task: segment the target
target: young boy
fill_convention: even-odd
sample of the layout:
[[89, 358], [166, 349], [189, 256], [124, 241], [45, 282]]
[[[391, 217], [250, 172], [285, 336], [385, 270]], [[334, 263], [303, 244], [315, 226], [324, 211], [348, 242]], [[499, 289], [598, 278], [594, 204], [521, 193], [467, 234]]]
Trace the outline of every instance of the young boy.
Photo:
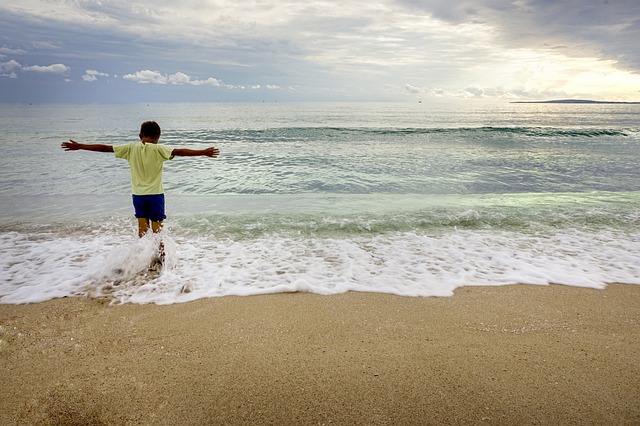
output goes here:
[[[141, 237], [148, 232], [150, 225], [152, 232], [157, 233], [162, 229], [163, 220], [165, 219], [164, 194], [162, 183], [162, 171], [164, 161], [172, 159], [176, 156], [199, 156], [218, 157], [219, 149], [212, 147], [200, 150], [181, 148], [172, 148], [158, 144], [161, 132], [159, 125], [153, 121], [147, 121], [142, 123], [139, 135], [141, 142], [115, 146], [100, 144], [81, 144], [72, 140], [62, 143], [60, 147], [67, 151], [84, 150], [102, 152], [114, 152], [116, 158], [126, 159], [129, 163], [131, 172], [133, 199], [133, 203], [138, 224], [138, 236]], [[160, 251], [161, 258], [163, 254], [161, 244]]]

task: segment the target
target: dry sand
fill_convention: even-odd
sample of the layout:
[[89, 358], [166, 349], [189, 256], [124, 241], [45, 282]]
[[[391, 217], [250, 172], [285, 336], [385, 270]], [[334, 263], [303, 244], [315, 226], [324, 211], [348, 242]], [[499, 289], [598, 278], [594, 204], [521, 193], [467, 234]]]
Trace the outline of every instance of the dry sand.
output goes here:
[[395, 425], [462, 424], [537, 425], [576, 424], [640, 425], [640, 286], [614, 285], [602, 290], [555, 286], [523, 286], [463, 288], [450, 298], [414, 298], [358, 293], [330, 296], [297, 293], [239, 298], [229, 297], [168, 306], [144, 305], [109, 306], [105, 301], [71, 298], [30, 305], [0, 305], [0, 424], [217, 425], [249, 424], [304, 425]]

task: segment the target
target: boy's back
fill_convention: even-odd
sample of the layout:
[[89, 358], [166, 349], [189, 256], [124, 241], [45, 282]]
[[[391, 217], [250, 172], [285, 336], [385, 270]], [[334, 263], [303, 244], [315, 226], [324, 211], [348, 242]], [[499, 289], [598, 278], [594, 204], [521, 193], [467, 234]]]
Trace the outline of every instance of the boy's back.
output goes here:
[[130, 166], [132, 185], [132, 192], [136, 195], [148, 195], [161, 194], [164, 192], [162, 182], [162, 171], [164, 161], [173, 159], [172, 148], [162, 145], [150, 143], [137, 142], [129, 144], [116, 146], [113, 146], [115, 157], [127, 160]]

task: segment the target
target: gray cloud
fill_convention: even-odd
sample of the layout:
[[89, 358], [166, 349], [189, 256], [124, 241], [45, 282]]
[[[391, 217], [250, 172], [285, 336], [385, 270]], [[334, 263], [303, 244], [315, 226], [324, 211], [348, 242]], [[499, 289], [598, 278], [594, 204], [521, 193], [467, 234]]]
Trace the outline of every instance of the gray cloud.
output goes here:
[[[112, 98], [120, 87], [137, 87], [119, 92], [122, 99], [152, 93], [191, 96], [196, 96], [196, 89], [219, 92], [257, 92], [296, 96], [304, 98], [393, 99], [422, 96], [521, 97], [557, 94], [568, 96], [584, 93], [571, 84], [572, 75], [590, 84], [598, 78], [622, 70], [638, 73], [640, 61], [636, 40], [640, 39], [640, 2], [633, 0], [588, 1], [582, 0], [460, 0], [376, 0], [365, 3], [352, 1], [341, 2], [280, 0], [253, 0], [250, 6], [229, 0], [161, 0], [146, 4], [120, 0], [85, 0], [81, 1], [29, 2], [29, 8], [0, 4], [0, 76], [15, 79], [33, 79], [46, 72], [66, 76], [75, 81], [89, 83], [51, 92], [65, 94], [89, 88]], [[605, 79], [593, 86], [593, 96], [606, 96], [607, 90]], [[19, 90], [5, 78], [0, 80], [0, 93]], [[633, 85], [637, 82], [624, 73], [615, 77], [621, 83]]]
[[573, 57], [594, 57], [618, 61], [620, 67], [635, 72], [640, 72], [640, 49], [637, 42], [640, 38], [640, 2], [636, 0], [605, 0], [601, 1], [583, 0], [524, 0], [507, 2], [500, 0], [463, 0], [454, 2], [446, 0], [397, 0], [398, 4], [411, 10], [429, 14], [438, 19], [455, 24], [470, 22], [486, 24], [495, 28], [498, 39], [504, 47], [527, 48], [540, 48], [556, 50]]
[[22, 55], [28, 52], [25, 51], [27, 50], [20, 49], [16, 49], [5, 46], [1, 46], [3, 47], [0, 47], [0, 54], [4, 56], [9, 55]]

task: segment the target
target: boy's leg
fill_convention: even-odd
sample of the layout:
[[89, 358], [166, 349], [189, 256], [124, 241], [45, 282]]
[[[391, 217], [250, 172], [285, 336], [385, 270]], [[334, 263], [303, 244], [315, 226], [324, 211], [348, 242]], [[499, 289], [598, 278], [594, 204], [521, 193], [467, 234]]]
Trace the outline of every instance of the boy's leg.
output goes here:
[[[145, 218], [137, 218], [138, 222], [138, 234], [139, 238], [141, 238], [148, 232], [149, 228], [149, 219]], [[152, 224], [153, 226], [153, 221]]]
[[[151, 221], [151, 224], [153, 233], [157, 233], [161, 232], [163, 225], [163, 221]], [[161, 241], [159, 245], [158, 254], [158, 256], [160, 263], [164, 263], [165, 255], [163, 242]]]
[[155, 233], [159, 233], [162, 229], [163, 225], [163, 221], [151, 221], [152, 231]]
[[[164, 213], [164, 194], [150, 195], [137, 195], [133, 194], [133, 202], [138, 223], [138, 235], [141, 239], [150, 229], [155, 234], [160, 233], [162, 230], [164, 217], [166, 217]], [[161, 241], [158, 248], [158, 260], [160, 264], [164, 263], [165, 255], [163, 242]]]

